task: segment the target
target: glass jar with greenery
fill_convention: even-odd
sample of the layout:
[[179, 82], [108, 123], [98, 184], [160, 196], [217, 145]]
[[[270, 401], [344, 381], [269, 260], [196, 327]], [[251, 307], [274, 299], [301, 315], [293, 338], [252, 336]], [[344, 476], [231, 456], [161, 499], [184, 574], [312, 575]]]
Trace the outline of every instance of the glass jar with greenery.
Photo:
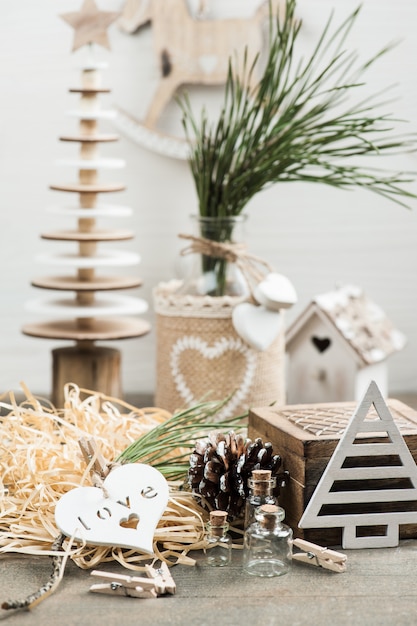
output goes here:
[[[230, 60], [224, 99], [218, 119], [210, 123], [205, 109], [197, 120], [186, 93], [180, 100], [185, 131], [191, 146], [189, 162], [197, 193], [199, 216], [205, 220], [226, 220], [242, 214], [247, 204], [257, 193], [273, 184], [293, 181], [324, 184], [341, 189], [364, 188], [404, 206], [416, 197], [407, 187], [415, 178], [414, 173], [390, 171], [369, 166], [369, 156], [380, 161], [381, 155], [416, 150], [415, 135], [396, 135], [397, 120], [385, 110], [385, 101], [379, 94], [368, 93], [365, 77], [368, 70], [391, 49], [389, 45], [361, 64], [356, 51], [347, 49], [346, 42], [359, 14], [359, 7], [339, 25], [333, 28], [333, 15], [329, 18], [310, 56], [300, 59], [297, 47], [302, 24], [296, 17], [296, 0], [285, 0], [285, 17], [273, 17], [271, 9], [269, 24], [269, 46], [260, 79], [255, 82], [254, 77], [261, 64], [260, 55], [250, 67], [245, 58], [240, 65]], [[220, 228], [215, 236], [212, 228], [212, 236], [220, 242], [233, 242], [233, 232]], [[216, 289], [219, 296], [225, 287], [220, 281]], [[216, 267], [229, 262], [223, 259]], [[224, 275], [224, 269], [216, 274]]]

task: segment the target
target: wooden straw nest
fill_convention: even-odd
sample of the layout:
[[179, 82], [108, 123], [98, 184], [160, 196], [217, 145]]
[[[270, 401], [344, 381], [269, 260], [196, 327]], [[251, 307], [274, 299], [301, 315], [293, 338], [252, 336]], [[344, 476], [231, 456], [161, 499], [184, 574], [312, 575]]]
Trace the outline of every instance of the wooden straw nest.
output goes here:
[[[122, 401], [82, 389], [72, 384], [65, 386], [65, 408], [59, 411], [47, 401], [35, 398], [22, 383], [26, 398], [19, 405], [11, 392], [0, 397], [0, 539], [0, 554], [19, 553], [30, 555], [54, 555], [50, 547], [59, 534], [54, 517], [55, 506], [60, 497], [72, 488], [91, 484], [90, 473], [83, 460], [78, 442], [81, 437], [94, 437], [101, 454], [111, 462], [132, 442], [171, 416], [167, 411], [154, 407], [138, 409]], [[155, 532], [154, 541], [155, 556], [170, 565], [178, 563], [192, 565], [196, 562], [187, 554], [204, 546], [204, 527], [208, 514], [198, 506], [191, 494], [178, 489], [178, 484], [170, 483], [170, 499]], [[142, 570], [150, 556], [128, 549], [76, 544], [67, 539], [63, 547], [78, 566], [85, 569], [113, 560], [132, 570]]]

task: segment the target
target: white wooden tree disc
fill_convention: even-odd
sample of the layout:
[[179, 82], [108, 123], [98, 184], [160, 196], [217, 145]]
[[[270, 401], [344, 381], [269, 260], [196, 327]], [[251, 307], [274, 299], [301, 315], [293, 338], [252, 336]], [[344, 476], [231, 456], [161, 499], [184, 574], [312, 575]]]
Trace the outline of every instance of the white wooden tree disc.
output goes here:
[[113, 134], [94, 133], [88, 135], [84, 134], [70, 135], [64, 135], [59, 137], [59, 141], [72, 142], [90, 143], [113, 142], [119, 140], [119, 135]]
[[65, 113], [69, 116], [74, 117], [83, 120], [98, 120], [103, 119], [112, 120], [117, 117], [117, 112], [114, 110], [104, 110], [98, 109], [93, 111], [89, 110], [84, 110], [80, 109], [78, 110], [70, 110]]
[[53, 190], [68, 192], [83, 193], [109, 193], [121, 191], [125, 190], [125, 185], [121, 183], [106, 183], [103, 182], [99, 183], [77, 183], [57, 184], [53, 184], [48, 187]]
[[57, 320], [39, 323], [34, 323], [23, 325], [22, 332], [26, 335], [41, 338], [57, 340], [92, 341], [102, 341], [126, 339], [142, 336], [150, 332], [151, 328], [150, 324], [144, 319], [124, 317], [117, 319], [102, 318], [89, 320], [88, 328], [80, 328], [77, 323], [77, 320]]
[[125, 167], [126, 161], [122, 159], [112, 158], [101, 158], [99, 159], [60, 159], [56, 160], [56, 165], [63, 166], [74, 167], [85, 170], [114, 169], [120, 169]]
[[75, 299], [62, 297], [63, 298], [43, 298], [31, 300], [26, 303], [26, 309], [32, 313], [44, 315], [51, 315], [61, 317], [67, 317], [71, 315], [78, 318], [83, 318], [118, 315], [129, 315], [142, 314], [148, 310], [148, 305], [145, 300], [128, 296], [117, 295], [109, 293], [102, 297], [97, 295], [93, 305], [80, 305]]
[[[58, 231], [47, 233], [43, 233], [40, 235], [42, 239], [62, 241], [84, 241], [82, 242], [119, 241], [132, 239], [136, 236], [133, 231], [122, 229], [116, 230], [95, 230], [88, 232], [84, 232], [67, 230]], [[85, 217], [89, 217], [86, 214]]]
[[139, 277], [129, 276], [115, 275], [113, 276], [95, 276], [90, 280], [81, 280], [74, 276], [45, 276], [36, 278], [31, 281], [32, 285], [39, 288], [68, 291], [101, 291], [136, 288], [142, 285], [142, 281]]
[[110, 93], [110, 88], [102, 87], [96, 87], [90, 86], [92, 87], [78, 87], [70, 88], [69, 91], [71, 93], [82, 93], [93, 94], [106, 93]]
[[83, 64], [79, 66], [79, 69], [83, 71], [103, 70], [108, 68], [108, 63], [104, 61], [98, 61], [92, 58], [89, 59], [83, 62]]
[[93, 208], [82, 208], [78, 206], [51, 206], [46, 208], [47, 212], [70, 217], [82, 218], [95, 217], [123, 217], [133, 215], [133, 209], [130, 207], [119, 205], [99, 204]]
[[127, 266], [135, 265], [139, 264], [141, 259], [139, 254], [126, 251], [101, 251], [93, 256], [83, 257], [75, 253], [51, 254], [46, 253], [35, 256], [36, 262], [47, 264], [78, 268], [93, 268], [104, 267]]

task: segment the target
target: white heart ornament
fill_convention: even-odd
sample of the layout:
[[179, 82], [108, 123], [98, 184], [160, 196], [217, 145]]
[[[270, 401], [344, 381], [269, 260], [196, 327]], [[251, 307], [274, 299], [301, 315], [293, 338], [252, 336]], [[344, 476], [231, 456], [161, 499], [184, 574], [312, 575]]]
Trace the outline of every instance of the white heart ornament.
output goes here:
[[272, 310], [278, 310], [282, 308], [289, 308], [297, 302], [297, 295], [294, 287], [287, 277], [279, 273], [271, 272], [254, 289], [253, 295], [258, 303]]
[[[149, 554], [153, 554], [153, 538], [157, 524], [167, 505], [169, 493], [168, 483], [162, 474], [154, 468], [145, 464], [129, 463], [112, 470], [103, 482], [103, 489], [95, 487], [78, 487], [64, 494], [58, 502], [55, 509], [55, 521], [61, 532], [80, 541], [84, 541], [88, 544], [130, 548]], [[137, 523], [136, 528], [122, 526], [127, 522]]]
[[279, 334], [282, 322], [280, 314], [276, 311], [269, 310], [261, 306], [257, 306], [247, 302], [236, 305], [233, 309], [232, 318], [233, 325], [238, 335], [252, 347], [257, 350], [264, 351], [272, 344]]

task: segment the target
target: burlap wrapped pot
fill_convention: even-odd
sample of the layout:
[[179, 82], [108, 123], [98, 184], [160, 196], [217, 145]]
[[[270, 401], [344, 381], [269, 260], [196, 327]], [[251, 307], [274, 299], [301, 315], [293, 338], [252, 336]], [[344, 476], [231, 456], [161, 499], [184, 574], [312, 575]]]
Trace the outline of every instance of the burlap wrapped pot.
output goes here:
[[184, 295], [177, 294], [178, 280], [159, 284], [153, 291], [156, 319], [156, 333], [157, 347], [156, 364], [157, 368], [155, 404], [172, 412], [193, 405], [208, 395], [208, 399], [222, 400], [233, 393], [231, 399], [224, 407], [219, 417], [228, 417], [246, 412], [250, 407], [267, 405], [271, 403], [285, 404], [285, 344], [283, 323], [278, 337], [266, 351], [259, 351], [250, 347], [235, 331], [232, 322], [232, 308], [245, 299], [227, 296], [219, 297]]

